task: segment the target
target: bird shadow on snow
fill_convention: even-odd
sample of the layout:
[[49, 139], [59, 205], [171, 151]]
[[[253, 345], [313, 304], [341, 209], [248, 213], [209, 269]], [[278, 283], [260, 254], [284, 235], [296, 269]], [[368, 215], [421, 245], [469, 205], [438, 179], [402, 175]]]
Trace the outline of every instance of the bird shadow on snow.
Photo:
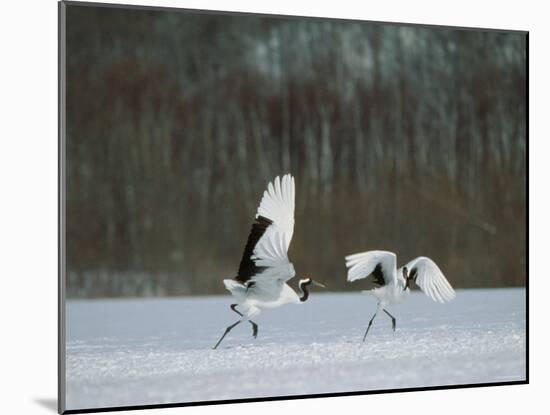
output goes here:
[[49, 410], [53, 412], [57, 412], [57, 399], [53, 398], [35, 398], [34, 401], [38, 404]]

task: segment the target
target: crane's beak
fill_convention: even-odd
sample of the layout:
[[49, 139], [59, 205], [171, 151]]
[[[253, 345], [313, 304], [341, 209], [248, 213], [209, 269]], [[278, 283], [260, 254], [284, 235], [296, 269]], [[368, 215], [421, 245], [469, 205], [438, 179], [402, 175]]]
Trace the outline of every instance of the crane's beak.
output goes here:
[[313, 285], [323, 288], [326, 288], [325, 285], [322, 284], [314, 280], [311, 281]]

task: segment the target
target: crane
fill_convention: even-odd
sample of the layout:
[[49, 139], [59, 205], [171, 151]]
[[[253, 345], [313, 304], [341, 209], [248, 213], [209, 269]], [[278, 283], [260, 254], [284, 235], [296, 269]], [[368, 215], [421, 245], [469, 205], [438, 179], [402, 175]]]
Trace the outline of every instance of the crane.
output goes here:
[[308, 277], [299, 280], [299, 294], [286, 283], [296, 275], [295, 269], [288, 257], [288, 249], [292, 239], [294, 229], [295, 185], [294, 177], [288, 173], [281, 178], [276, 177], [268, 186], [264, 193], [257, 211], [256, 217], [248, 238], [236, 277], [222, 280], [225, 286], [231, 293], [235, 299], [236, 303], [230, 305], [230, 309], [240, 316], [239, 320], [226, 328], [223, 334], [214, 347], [216, 349], [228, 333], [241, 322], [247, 321], [252, 325], [253, 337], [257, 338], [258, 326], [252, 319], [258, 316], [262, 310], [274, 308], [287, 304], [300, 304], [306, 301], [309, 296], [308, 285], [325, 286]]
[[378, 300], [376, 312], [369, 321], [368, 326], [363, 337], [363, 343], [375, 318], [381, 310], [391, 318], [393, 331], [396, 329], [396, 318], [386, 310], [387, 306], [402, 302], [410, 292], [411, 282], [415, 282], [426, 295], [436, 302], [445, 303], [455, 298], [456, 293], [435, 262], [429, 258], [421, 256], [412, 260], [402, 267], [397, 269], [396, 253], [386, 251], [374, 250], [346, 256], [346, 265], [348, 269], [347, 280], [351, 282], [371, 276], [375, 287], [370, 290], [362, 291], [371, 294]]

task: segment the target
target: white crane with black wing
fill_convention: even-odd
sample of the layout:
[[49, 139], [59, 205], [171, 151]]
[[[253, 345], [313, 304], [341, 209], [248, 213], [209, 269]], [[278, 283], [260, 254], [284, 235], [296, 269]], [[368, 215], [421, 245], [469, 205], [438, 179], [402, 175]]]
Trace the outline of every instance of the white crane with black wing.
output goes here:
[[309, 297], [308, 285], [313, 284], [323, 287], [323, 285], [309, 278], [300, 279], [298, 286], [301, 293], [297, 293], [286, 283], [297, 274], [288, 257], [288, 249], [292, 239], [294, 227], [295, 193], [295, 184], [294, 179], [290, 174], [286, 174], [281, 179], [277, 176], [264, 193], [256, 214], [256, 219], [252, 226], [239, 268], [237, 276], [232, 279], [224, 279], [224, 284], [236, 300], [236, 304], [231, 304], [230, 308], [241, 317], [238, 321], [227, 327], [223, 334], [214, 347], [215, 350], [227, 334], [236, 326], [244, 321], [249, 321], [253, 329], [253, 336], [257, 337], [258, 327], [252, 319], [260, 314], [263, 309], [275, 308], [290, 303], [299, 304], [305, 302]]

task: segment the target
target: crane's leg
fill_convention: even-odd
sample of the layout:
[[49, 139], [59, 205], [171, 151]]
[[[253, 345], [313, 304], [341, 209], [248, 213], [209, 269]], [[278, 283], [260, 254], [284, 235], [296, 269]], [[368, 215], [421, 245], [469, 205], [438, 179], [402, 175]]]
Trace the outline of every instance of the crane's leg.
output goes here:
[[383, 309], [384, 312], [391, 318], [392, 322], [392, 328], [395, 333], [396, 327], [396, 321], [395, 317], [390, 314], [387, 310]]
[[239, 305], [237, 304], [231, 304], [230, 307], [232, 311], [233, 311], [242, 317], [244, 317], [242, 316], [244, 315], [235, 308]]
[[[257, 337], [258, 329], [258, 325], [254, 322], [252, 320], [248, 320], [252, 326], [253, 332], [253, 337], [255, 338]], [[235, 308], [239, 305], [237, 304], [231, 304], [230, 307], [233, 311], [242, 317], [244, 315]]]
[[378, 312], [378, 309], [370, 320], [362, 341], [362, 343], [364, 343], [369, 330]]
[[228, 326], [221, 337], [213, 348], [215, 350], [222, 341], [227, 334], [236, 326], [242, 322], [244, 320], [240, 319], [242, 320], [239, 320], [235, 323], [232, 325]]
[[257, 338], [258, 330], [258, 325], [252, 321], [250, 320], [248, 321], [251, 323], [253, 331], [253, 337], [256, 338]]

